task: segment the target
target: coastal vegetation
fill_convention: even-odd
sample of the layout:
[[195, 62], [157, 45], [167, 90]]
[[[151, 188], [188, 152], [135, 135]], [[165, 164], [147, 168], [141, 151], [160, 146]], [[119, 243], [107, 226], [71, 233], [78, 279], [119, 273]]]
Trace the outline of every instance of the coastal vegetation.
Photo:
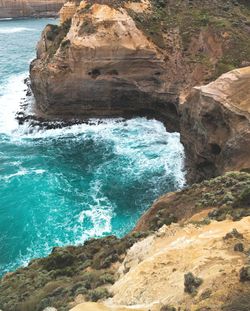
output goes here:
[[[99, 238], [92, 238], [76, 246], [54, 247], [48, 257], [33, 259], [29, 264], [5, 275], [0, 282], [0, 308], [4, 311], [42, 311], [51, 306], [60, 311], [67, 311], [81, 303], [107, 301], [113, 306], [143, 306], [144, 310], [169, 311], [246, 311], [250, 309], [250, 237], [249, 233], [250, 211], [250, 133], [249, 118], [250, 44], [250, 9], [248, 1], [232, 0], [166, 0], [131, 1], [119, 0], [88, 0], [81, 2], [70, 2], [63, 7], [63, 20], [60, 25], [47, 25], [38, 44], [37, 57], [30, 65], [31, 86], [42, 121], [49, 125], [50, 120], [66, 122], [77, 118], [78, 125], [90, 117], [119, 117], [144, 116], [161, 120], [169, 131], [178, 131], [186, 153], [185, 165], [187, 184], [177, 191], [164, 194], [143, 214], [132, 231], [121, 237], [110, 235]], [[107, 186], [107, 197], [115, 186], [114, 182]], [[23, 122], [31, 121], [28, 115]]]

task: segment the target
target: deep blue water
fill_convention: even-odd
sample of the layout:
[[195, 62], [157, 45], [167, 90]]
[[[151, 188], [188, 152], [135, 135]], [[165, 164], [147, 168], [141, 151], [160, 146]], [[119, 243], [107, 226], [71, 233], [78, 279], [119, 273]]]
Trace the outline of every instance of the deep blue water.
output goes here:
[[140, 216], [158, 196], [168, 191], [172, 191], [183, 186], [184, 182], [183, 164], [184, 152], [177, 133], [167, 133], [161, 123], [155, 120], [147, 120], [141, 117], [129, 120], [107, 120], [103, 123], [77, 125], [55, 130], [40, 130], [24, 126], [18, 126], [14, 116], [19, 107], [20, 100], [25, 97], [25, 86], [23, 81], [28, 75], [29, 62], [34, 57], [36, 43], [44, 26], [48, 23], [55, 22], [47, 19], [40, 20], [0, 21], [0, 255], [0, 275], [27, 263], [31, 258], [44, 256], [48, 254], [53, 246], [81, 243], [88, 238], [110, 234], [123, 235], [133, 227]]

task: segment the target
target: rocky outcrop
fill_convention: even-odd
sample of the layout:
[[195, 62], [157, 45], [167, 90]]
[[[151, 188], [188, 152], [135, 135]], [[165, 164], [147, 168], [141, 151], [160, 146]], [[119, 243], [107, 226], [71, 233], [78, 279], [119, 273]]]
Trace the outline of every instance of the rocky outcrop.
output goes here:
[[[168, 114], [169, 109], [175, 109], [174, 105], [168, 108], [168, 102], [175, 103], [177, 97], [167, 89], [165, 84], [166, 78], [164, 59], [157, 49], [136, 26], [133, 20], [123, 8], [119, 10], [105, 5], [95, 4], [90, 7], [86, 2], [82, 2], [72, 20], [70, 29], [58, 48], [54, 56], [48, 57], [49, 48], [42, 50], [38, 49], [38, 59], [31, 64], [31, 73], [32, 87], [39, 110], [49, 116], [67, 118], [71, 117], [108, 116], [150, 115], [156, 111], [160, 111], [164, 114]], [[42, 41], [44, 46], [48, 47], [48, 33], [45, 29]], [[63, 12], [62, 21], [67, 18], [63, 15], [69, 9], [68, 4], [60, 11]]]
[[61, 8], [60, 13], [60, 23], [62, 24], [66, 22], [67, 20], [71, 20], [76, 11], [78, 6], [76, 2], [70, 1], [69, 1], [64, 4], [65, 5]]
[[196, 221], [193, 215], [198, 214], [208, 219], [207, 221], [214, 219], [219, 221], [224, 220], [229, 217], [236, 221], [245, 216], [250, 216], [248, 208], [250, 207], [250, 191], [248, 190], [250, 185], [250, 174], [241, 172], [235, 173], [231, 173], [231, 172], [210, 180], [206, 180], [199, 184], [194, 184], [190, 187], [174, 193], [168, 193], [156, 200], [152, 206], [140, 219], [134, 229], [135, 232], [154, 230], [158, 229], [164, 225], [169, 225], [172, 223], [183, 223], [189, 219]]
[[0, 0], [0, 18], [6, 18], [29, 17], [51, 17], [58, 16], [58, 13], [65, 1], [63, 0], [21, 0], [17, 1], [11, 0]]
[[246, 169], [250, 168], [250, 148], [248, 147], [250, 143], [250, 67], [246, 67], [229, 72], [223, 75], [215, 81], [205, 86], [197, 87], [194, 88], [184, 104], [180, 107], [182, 111], [181, 126], [181, 139], [186, 149], [187, 161], [191, 168], [187, 175], [190, 180], [199, 180], [224, 173], [225, 171]]
[[[221, 78], [208, 86], [191, 88], [211, 80], [236, 66], [245, 65], [249, 61], [250, 49], [249, 28], [247, 22], [249, 8], [243, 3], [236, 5], [229, 1], [226, 8], [220, 1], [197, 1], [191, 2], [182, 0], [182, 5], [177, 6], [171, 1], [164, 3], [153, 1], [130, 2], [126, 1], [98, 1], [86, 0], [81, 2], [68, 2], [61, 10], [61, 26], [47, 26], [38, 45], [37, 59], [33, 61], [30, 68], [31, 84], [36, 100], [36, 112], [42, 117], [56, 119], [123, 116], [128, 117], [141, 115], [157, 118], [164, 122], [168, 130], [180, 131], [182, 141], [186, 150], [189, 181], [193, 182], [212, 177], [233, 169], [247, 169], [249, 165], [249, 148], [245, 148], [249, 140], [249, 89], [248, 69], [241, 69]], [[228, 22], [232, 14], [239, 24]], [[219, 26], [222, 21], [227, 22], [226, 31]], [[241, 53], [236, 53], [235, 45], [241, 49]]]
[[[130, 307], [124, 307], [126, 306], [121, 307], [117, 306], [107, 306], [103, 304], [99, 303], [96, 303], [87, 302], [79, 304], [77, 306], [70, 310], [71, 311], [145, 311], [145, 309], [139, 308], [134, 309]], [[152, 311], [154, 311], [153, 309]]]
[[[158, 310], [173, 310], [161, 308], [162, 305], [175, 308], [174, 310], [205, 310], [213, 311], [224, 310], [248, 310], [241, 308], [235, 309], [228, 306], [232, 300], [232, 293], [249, 290], [249, 284], [240, 282], [240, 270], [247, 262], [247, 254], [234, 251], [234, 244], [240, 241], [249, 248], [250, 237], [248, 228], [250, 223], [250, 217], [247, 217], [238, 222], [228, 220], [220, 222], [212, 222], [206, 225], [200, 226], [192, 224], [164, 226], [153, 235], [133, 245], [128, 252], [119, 270], [120, 274], [118, 281], [110, 288], [113, 294], [112, 303], [120, 305], [147, 305], [149, 310], [151, 305], [159, 303]], [[188, 276], [190, 280], [197, 278], [198, 281], [191, 294], [184, 289], [184, 278], [187, 286]], [[242, 238], [224, 238], [232, 230], [242, 233]], [[245, 307], [249, 307], [249, 303]]]

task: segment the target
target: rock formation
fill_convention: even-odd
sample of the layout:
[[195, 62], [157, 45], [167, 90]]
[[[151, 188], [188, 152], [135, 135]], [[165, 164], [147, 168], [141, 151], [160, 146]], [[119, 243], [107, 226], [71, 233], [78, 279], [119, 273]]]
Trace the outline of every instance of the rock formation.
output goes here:
[[190, 180], [198, 180], [221, 174], [225, 171], [246, 169], [250, 168], [250, 150], [249, 146], [250, 140], [250, 67], [246, 67], [229, 72], [223, 75], [215, 81], [207, 85], [194, 88], [184, 104], [180, 107], [182, 111], [181, 132], [182, 141], [186, 149], [187, 160], [191, 168], [187, 175]]
[[0, 0], [0, 18], [6, 18], [29, 17], [51, 17], [58, 16], [58, 13], [65, 1], [63, 0], [17, 0], [19, 1], [11, 0]]
[[[243, 252], [234, 252], [234, 243], [241, 241], [248, 247], [250, 238], [248, 228], [250, 224], [250, 217], [246, 217], [240, 221], [235, 223], [229, 220], [218, 222], [213, 222], [209, 224], [201, 226], [195, 225], [195, 222], [181, 226], [177, 224], [163, 227], [153, 235], [133, 245], [128, 252], [119, 271], [121, 273], [117, 282], [112, 286], [111, 290], [113, 294], [112, 303], [118, 305], [148, 305], [144, 310], [149, 310], [151, 305], [155, 304], [172, 306], [176, 308], [192, 310], [198, 310], [202, 308], [213, 311], [221, 310], [230, 294], [236, 291], [245, 290], [248, 285], [240, 283], [239, 276], [239, 272], [246, 263], [247, 257]], [[195, 289], [192, 295], [185, 293], [184, 286], [184, 275], [188, 272], [199, 277], [202, 281], [200, 285]], [[235, 238], [225, 239], [225, 236], [233, 230], [242, 233], [244, 238], [240, 239]]]
[[[32, 87], [38, 106], [45, 115], [65, 118], [74, 117], [105, 116], [115, 116], [149, 114], [157, 110], [153, 106], [157, 105], [162, 112], [167, 114], [169, 109], [167, 104], [174, 101], [174, 97], [166, 88], [165, 84], [166, 76], [164, 68], [164, 61], [157, 49], [136, 26], [133, 20], [124, 9], [118, 10], [106, 5], [95, 4], [86, 9], [87, 2], [82, 2], [72, 20], [71, 27], [65, 38], [60, 45], [54, 56], [48, 58], [48, 49], [38, 50], [38, 59], [32, 63], [31, 68]], [[48, 32], [45, 30], [43, 37], [44, 46], [49, 46]], [[64, 15], [69, 9], [70, 3], [62, 9], [62, 20], [67, 19]]]
[[[195, 86], [214, 79], [235, 66], [246, 65], [250, 59], [250, 48], [249, 29], [247, 22], [250, 8], [243, 3], [228, 2], [227, 7], [218, 0], [213, 2], [196, 0], [192, 2], [182, 0], [182, 6], [177, 6], [174, 2], [140, 1], [136, 2], [120, 1], [99, 1], [85, 0], [80, 3], [68, 1], [61, 10], [61, 23], [59, 27], [50, 25], [45, 28], [38, 46], [37, 58], [32, 63], [30, 68], [31, 84], [36, 100], [37, 113], [45, 118], [78, 119], [91, 117], [140, 116], [155, 117], [163, 121], [168, 129], [181, 132], [181, 138], [186, 150], [189, 181], [197, 181], [214, 176], [233, 169], [247, 169], [249, 165], [249, 151], [245, 147], [249, 140], [249, 90], [249, 69], [241, 69], [221, 78], [208, 86], [192, 89]], [[230, 91], [240, 89], [242, 94], [236, 96]], [[241, 54], [234, 51], [235, 44], [241, 49]], [[224, 30], [219, 23], [227, 23]], [[225, 91], [225, 97], [220, 95]], [[234, 22], [229, 19], [233, 16]]]
[[[249, 233], [250, 215], [250, 159], [249, 101], [250, 67], [246, 66], [250, 60], [249, 7], [246, 1], [197, 0], [193, 1], [158, 0], [142, 1], [88, 0], [80, 2], [69, 2], [61, 9], [61, 26], [47, 25], [38, 44], [37, 57], [31, 64], [30, 71], [32, 87], [36, 100], [36, 113], [44, 118], [78, 119], [96, 116], [121, 116], [144, 115], [161, 119], [168, 129], [179, 131], [186, 150], [189, 181], [195, 181], [222, 174], [216, 178], [192, 185], [183, 190], [167, 194], [158, 199], [138, 223], [133, 231], [121, 239], [111, 236], [100, 239], [92, 239], [79, 246], [56, 247], [48, 257], [31, 261], [28, 267], [6, 275], [0, 282], [0, 309], [11, 311], [42, 310], [47, 307], [54, 307], [59, 311], [72, 310], [115, 310], [124, 311], [130, 308], [145, 311], [219, 311], [250, 310], [250, 272], [249, 259], [250, 237]], [[221, 175], [232, 168], [238, 171]]]

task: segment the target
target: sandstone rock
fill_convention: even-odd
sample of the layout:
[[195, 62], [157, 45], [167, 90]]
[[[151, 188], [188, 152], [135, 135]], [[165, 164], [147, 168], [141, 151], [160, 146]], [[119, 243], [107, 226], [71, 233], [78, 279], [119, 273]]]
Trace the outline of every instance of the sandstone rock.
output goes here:
[[57, 16], [59, 11], [63, 4], [64, 4], [65, 0], [30, 0], [26, 1], [24, 0], [18, 1], [6, 0], [2, 0], [0, 3], [0, 18], [17, 17], [28, 17], [37, 16], [35, 17]]
[[148, 311], [148, 308], [138, 308], [134, 309], [130, 307], [128, 307], [110, 306], [99, 303], [93, 303], [87, 302], [89, 303], [83, 303], [78, 305], [69, 311]]
[[65, 5], [61, 8], [60, 13], [60, 21], [62, 25], [65, 21], [66, 21], [72, 18], [75, 13], [77, 8], [77, 4], [76, 3], [72, 1], [69, 1], [64, 4]]
[[[223, 237], [234, 228], [241, 231], [245, 238], [246, 243], [250, 242], [249, 227], [250, 217], [247, 217], [238, 222], [227, 220], [220, 222], [212, 222], [208, 225], [200, 227], [190, 224], [186, 225], [172, 225], [165, 228], [166, 232], [165, 236], [159, 236], [155, 235], [152, 243], [147, 247], [147, 251], [143, 253], [144, 257], [140, 260], [141, 252], [137, 253], [137, 262], [135, 259], [136, 253], [128, 251], [125, 262], [131, 262], [131, 266], [129, 272], [120, 276], [119, 280], [112, 286], [113, 298], [110, 300], [115, 304], [135, 305], [138, 304], [148, 305], [155, 301], [159, 301], [166, 305], [171, 305], [177, 309], [189, 307], [190, 310], [199, 310], [199, 308], [210, 308], [211, 311], [223, 310], [222, 306], [230, 300], [231, 300], [230, 293], [244, 290], [248, 290], [248, 282], [240, 282], [238, 272], [244, 264], [246, 259], [245, 254], [240, 252], [235, 252], [223, 241]], [[189, 271], [191, 272], [186, 279], [185, 285], [189, 293], [198, 289], [201, 294], [209, 291], [209, 294], [204, 295], [202, 299], [200, 297], [196, 299], [191, 295], [184, 293], [184, 275]], [[248, 281], [248, 272], [244, 268], [243, 279]], [[135, 244], [132, 249], [142, 249]], [[197, 280], [195, 276], [200, 276]], [[170, 229], [174, 226], [174, 230]], [[202, 278], [202, 283], [199, 278]]]
[[[125, 9], [118, 10], [105, 5], [95, 4], [86, 8], [87, 2], [82, 2], [73, 18], [69, 32], [56, 51], [55, 55], [50, 58], [46, 55], [39, 52], [38, 57], [31, 65], [31, 73], [32, 87], [39, 109], [44, 113], [50, 116], [71, 117], [105, 116], [150, 114], [158, 110], [167, 115], [170, 109], [175, 110], [174, 105], [168, 106], [169, 102], [176, 103], [176, 94], [171, 94], [166, 87], [165, 65], [163, 57], [158, 51], [156, 46], [148, 40], [144, 34], [137, 28], [134, 22]], [[61, 11], [66, 11], [68, 3]], [[67, 47], [64, 42], [68, 43]]]
[[[37, 114], [53, 119], [66, 119], [75, 118], [84, 119], [89, 117], [138, 116], [156, 117], [164, 122], [168, 129], [181, 132], [181, 140], [185, 147], [187, 156], [188, 180], [192, 182], [216, 176], [230, 170], [247, 169], [250, 165], [248, 144], [249, 140], [249, 67], [240, 68], [223, 76], [206, 86], [196, 87], [190, 92], [191, 88], [217, 75], [221, 70], [221, 62], [224, 58], [237, 60], [238, 65], [249, 62], [245, 51], [249, 49], [248, 35], [245, 28], [241, 29], [241, 42], [244, 47], [243, 57], [232, 56], [229, 47], [233, 44], [234, 30], [230, 28], [227, 32], [216, 31], [217, 24], [206, 28], [202, 23], [196, 36], [189, 30], [196, 26], [188, 23], [197, 15], [192, 10], [200, 9], [200, 2], [194, 3], [188, 8], [191, 15], [190, 20], [182, 19], [187, 4], [185, 0], [178, 8], [175, 15], [182, 21], [171, 28], [166, 22], [169, 11], [165, 4], [148, 0], [140, 1], [99, 1], [85, 0], [80, 2], [68, 1], [61, 10], [61, 24], [55, 37], [48, 39], [51, 29], [46, 28], [38, 45], [37, 59], [30, 66], [31, 84], [36, 100]], [[224, 8], [214, 4], [216, 18], [225, 13]], [[202, 5], [210, 10], [211, 2], [203, 1]], [[226, 68], [232, 68], [232, 64], [227, 64]], [[228, 3], [230, 10], [235, 8]], [[196, 23], [202, 22], [197, 18]]]
[[192, 169], [187, 175], [190, 180], [198, 180], [218, 175], [233, 169], [239, 170], [250, 168], [250, 148], [248, 148], [250, 140], [250, 67], [245, 67], [230, 72], [223, 75], [215, 81], [205, 86], [195, 87], [182, 107], [181, 128], [181, 139], [186, 149], [187, 159], [188, 163]]

